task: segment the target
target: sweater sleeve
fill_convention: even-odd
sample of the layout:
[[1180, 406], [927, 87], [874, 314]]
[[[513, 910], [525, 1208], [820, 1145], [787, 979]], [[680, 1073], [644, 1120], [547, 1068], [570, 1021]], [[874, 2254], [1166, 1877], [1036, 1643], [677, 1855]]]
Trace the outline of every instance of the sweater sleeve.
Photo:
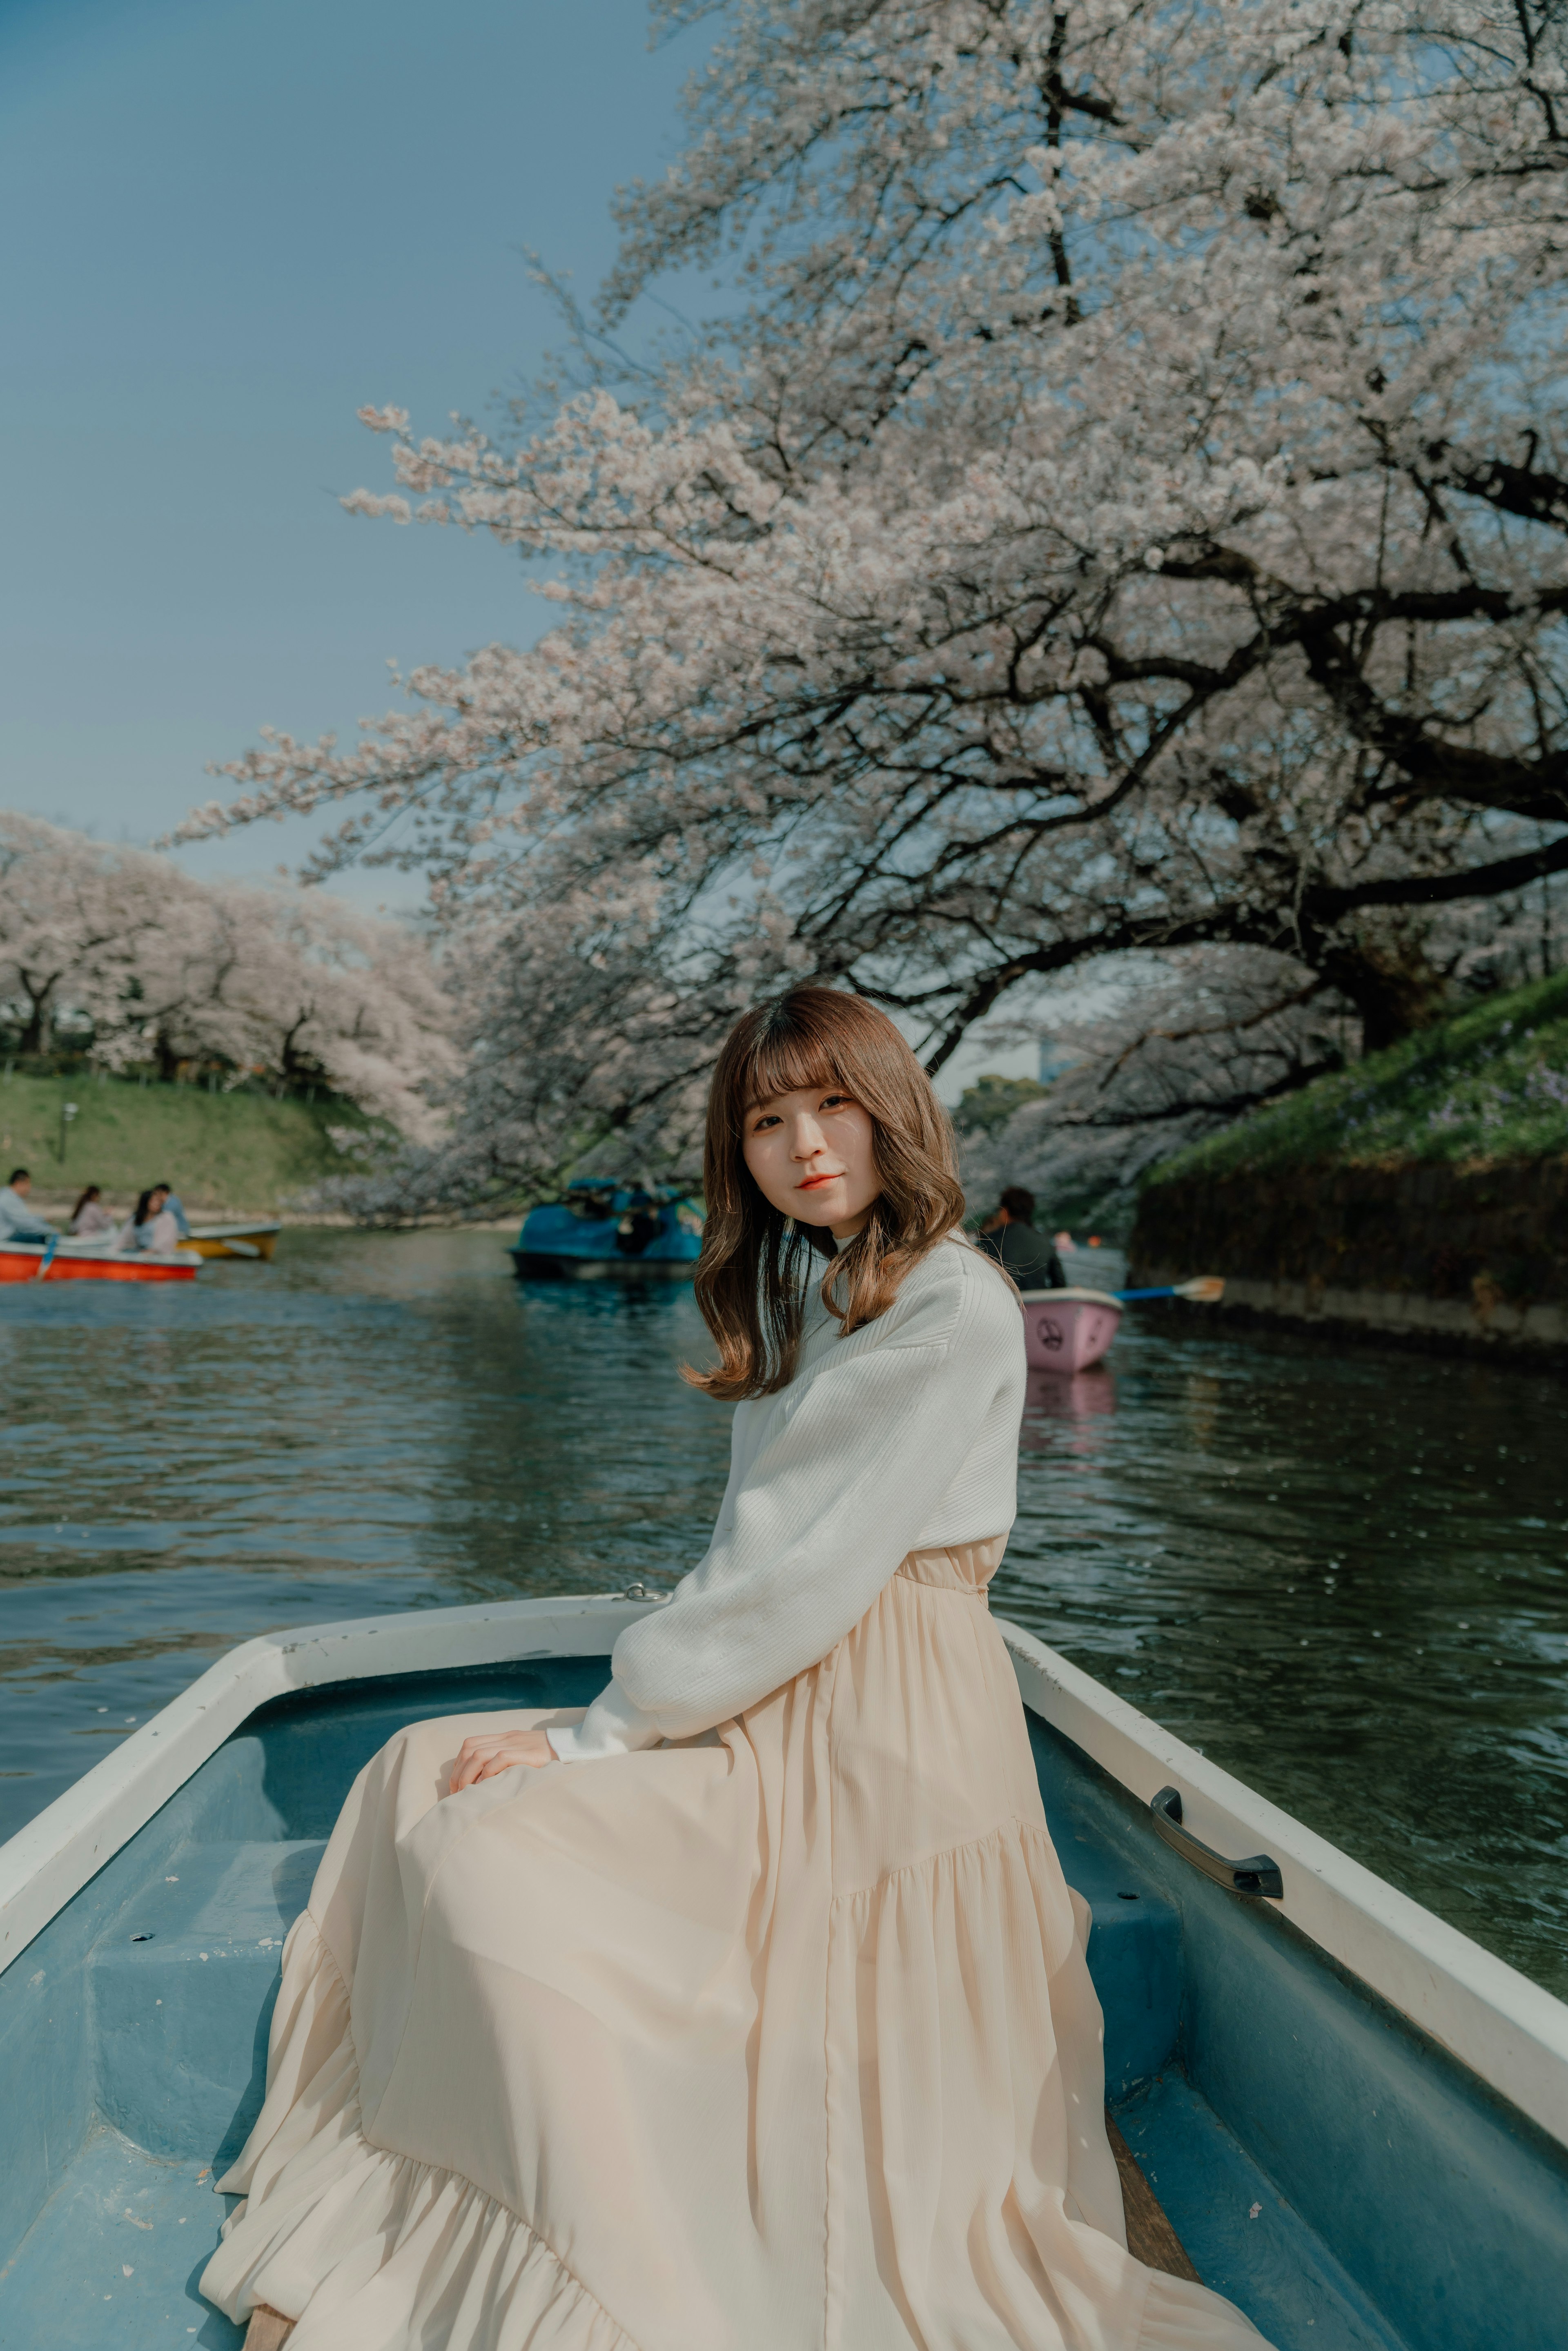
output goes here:
[[[551, 1743], [564, 1761], [695, 1734], [727, 1719], [818, 1661], [859, 1622], [900, 1563], [964, 1463], [990, 1414], [1015, 1402], [1022, 1334], [1016, 1302], [1004, 1284], [972, 1259], [933, 1267], [915, 1296], [895, 1301], [885, 1336], [874, 1325], [848, 1341], [779, 1399], [782, 1409], [727, 1505], [710, 1551], [667, 1604], [622, 1633], [614, 1646], [612, 1683], [576, 1732], [551, 1732]], [[976, 1538], [1007, 1531], [1000, 1526], [975, 1529]]]
[[576, 1762], [596, 1760], [659, 1744], [664, 1735], [656, 1721], [645, 1715], [627, 1697], [614, 1678], [592, 1703], [579, 1725], [549, 1728], [545, 1735], [559, 1761]]

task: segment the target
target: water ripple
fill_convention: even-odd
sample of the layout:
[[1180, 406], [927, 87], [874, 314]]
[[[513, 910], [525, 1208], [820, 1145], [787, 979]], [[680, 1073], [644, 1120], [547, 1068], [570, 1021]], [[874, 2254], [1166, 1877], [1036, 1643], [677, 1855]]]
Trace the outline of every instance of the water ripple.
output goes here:
[[[497, 1596], [672, 1580], [697, 1557], [724, 1484], [728, 1417], [674, 1376], [705, 1343], [689, 1290], [515, 1284], [497, 1235], [289, 1233], [273, 1267], [210, 1265], [192, 1289], [0, 1290], [0, 1828], [8, 1834], [232, 1643], [284, 1625]], [[1022, 1426], [1019, 1520], [998, 1579], [999, 1605], [1208, 1754], [1538, 1980], [1568, 1992], [1568, 1563], [1563, 1387], [1521, 1371], [1172, 1323], [1152, 1306], [1127, 1319], [1108, 1364], [1072, 1381], [1037, 1377]]]

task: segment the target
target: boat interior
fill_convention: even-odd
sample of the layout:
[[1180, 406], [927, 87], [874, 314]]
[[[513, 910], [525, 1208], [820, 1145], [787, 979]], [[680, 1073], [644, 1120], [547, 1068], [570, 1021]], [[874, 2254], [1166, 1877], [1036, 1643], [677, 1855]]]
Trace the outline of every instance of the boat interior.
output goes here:
[[[1091, 1966], [1104, 2011], [1107, 2102], [1145, 2192], [1130, 2199], [1141, 2251], [1195, 2273], [1238, 2303], [1279, 2351], [1554, 2351], [1568, 2340], [1568, 2153], [1318, 1950], [1263, 1900], [1247, 1900], [1209, 1881], [1151, 1833], [1149, 1813], [1050, 1725], [1030, 1715], [1041, 1789], [1067, 1877], [1092, 1905]], [[231, 1736], [52, 1918], [0, 1978], [0, 2107], [9, 2123], [0, 2184], [0, 2346], [6, 2351], [163, 2351], [181, 2344], [238, 2351], [243, 2335], [196, 2292], [225, 2207], [213, 2188], [258, 2107], [283, 1936], [306, 1900], [322, 1845], [355, 1771], [403, 1723], [452, 1711], [583, 1704], [603, 1685], [605, 1658], [565, 1656], [329, 1685], [270, 1702]]]

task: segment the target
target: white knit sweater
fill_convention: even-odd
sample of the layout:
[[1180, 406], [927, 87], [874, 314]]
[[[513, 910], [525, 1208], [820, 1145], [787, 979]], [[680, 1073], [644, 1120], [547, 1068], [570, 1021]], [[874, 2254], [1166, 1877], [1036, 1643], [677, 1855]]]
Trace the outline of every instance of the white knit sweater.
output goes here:
[[549, 1741], [563, 1762], [579, 1762], [698, 1733], [728, 1719], [818, 1662], [860, 1621], [908, 1552], [981, 1541], [1008, 1531], [1015, 1516], [1017, 1442], [1025, 1384], [1024, 1327], [1015, 1294], [994, 1265], [955, 1233], [913, 1269], [886, 1313], [846, 1337], [820, 1307], [810, 1319], [796, 1377], [778, 1395], [741, 1403], [734, 1414], [730, 1477], [709, 1550], [667, 1603], [622, 1633], [613, 1646], [612, 1681], [578, 1728], [551, 1730]]

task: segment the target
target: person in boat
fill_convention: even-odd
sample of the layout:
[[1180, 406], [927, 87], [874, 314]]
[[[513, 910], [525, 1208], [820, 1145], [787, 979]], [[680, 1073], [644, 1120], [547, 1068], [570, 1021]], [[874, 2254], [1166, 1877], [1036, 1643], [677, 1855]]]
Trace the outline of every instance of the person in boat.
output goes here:
[[125, 1250], [169, 1254], [178, 1248], [181, 1237], [178, 1225], [169, 1210], [167, 1187], [160, 1183], [140, 1193], [134, 1210], [119, 1233], [119, 1247]]
[[8, 1239], [27, 1242], [46, 1242], [56, 1235], [56, 1228], [37, 1214], [30, 1207], [31, 1176], [26, 1166], [13, 1168], [5, 1185], [0, 1187], [0, 1243]]
[[705, 1240], [695, 1290], [718, 1359], [690, 1382], [734, 1411], [730, 1478], [707, 1552], [671, 1595], [619, 1635], [609, 1685], [585, 1710], [447, 1717], [399, 1732], [358, 1776], [286, 1948], [261, 2115], [221, 2190], [239, 2195], [202, 2291], [272, 2351], [1258, 2351], [1255, 2329], [1218, 2296], [1134, 2259], [1103, 2118], [1101, 2014], [1085, 1963], [1089, 1907], [1066, 1884], [1047, 1829], [1017, 1680], [985, 1595], [1011, 1526], [1026, 1359], [1014, 1289], [966, 1238], [951, 1129], [925, 1075], [891, 1020], [860, 997], [806, 986], [742, 1017], [718, 1059], [707, 1113]]
[[88, 1239], [105, 1238], [115, 1233], [117, 1219], [102, 1202], [100, 1186], [89, 1184], [81, 1192], [70, 1216], [68, 1229], [72, 1237]]
[[1035, 1196], [1022, 1186], [1010, 1186], [1001, 1193], [998, 1207], [978, 1234], [978, 1246], [1001, 1265], [1020, 1290], [1064, 1288], [1068, 1286], [1061, 1261], [1051, 1240], [1034, 1228]]
[[164, 1207], [167, 1212], [173, 1219], [179, 1242], [190, 1239], [191, 1230], [187, 1214], [180, 1198], [171, 1186], [163, 1184], [159, 1186], [165, 1194]]

